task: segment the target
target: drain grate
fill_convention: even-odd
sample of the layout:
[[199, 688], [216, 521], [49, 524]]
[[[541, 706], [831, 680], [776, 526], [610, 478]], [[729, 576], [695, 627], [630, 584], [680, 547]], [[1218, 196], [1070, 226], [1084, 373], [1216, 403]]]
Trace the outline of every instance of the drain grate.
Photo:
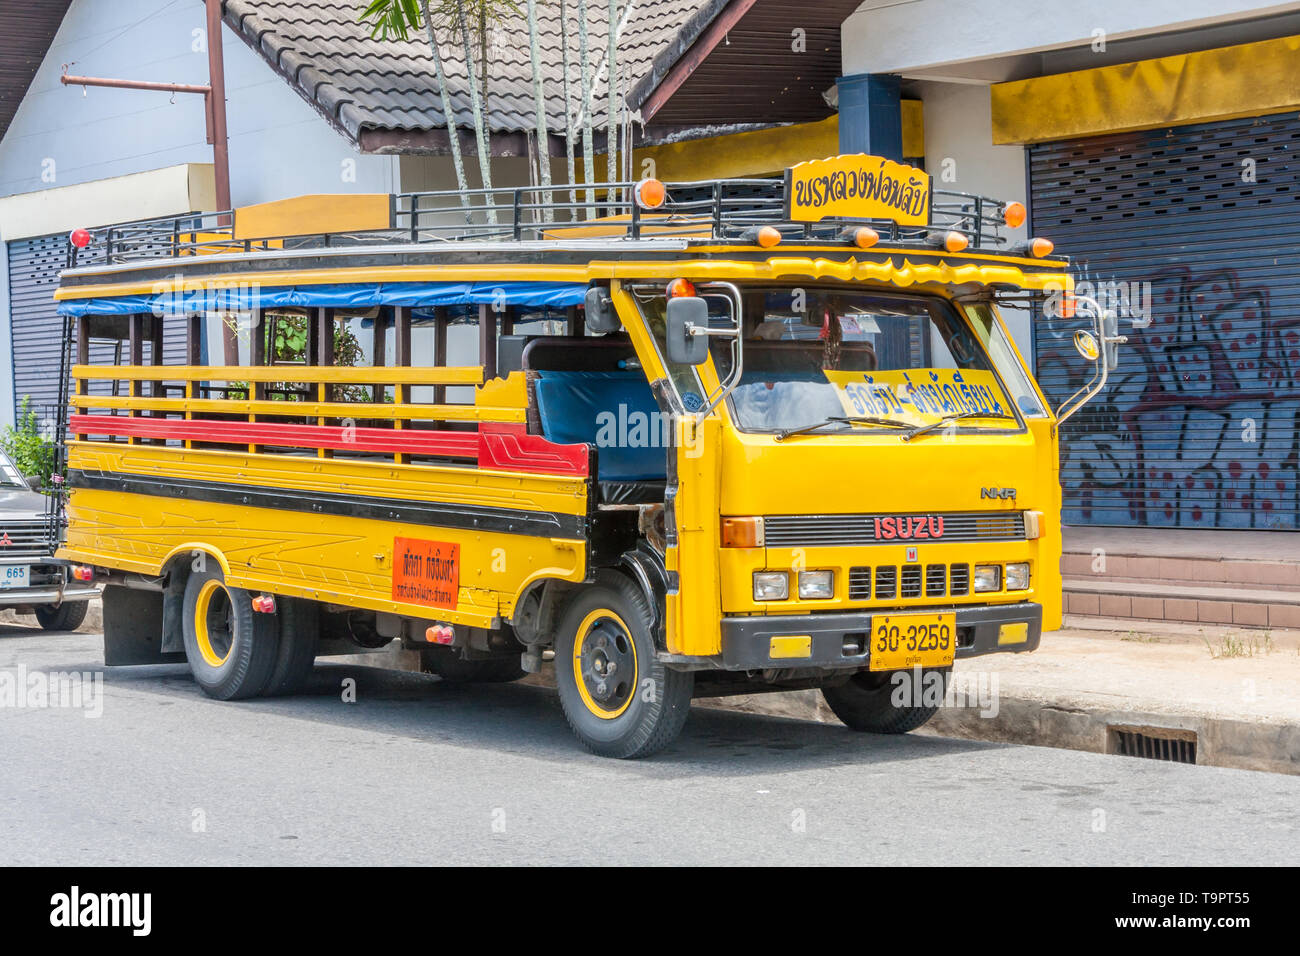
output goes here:
[[1197, 740], [1196, 732], [1178, 729], [1146, 727], [1119, 727], [1113, 726], [1108, 728], [1108, 752], [1113, 754], [1189, 764], [1196, 764]]

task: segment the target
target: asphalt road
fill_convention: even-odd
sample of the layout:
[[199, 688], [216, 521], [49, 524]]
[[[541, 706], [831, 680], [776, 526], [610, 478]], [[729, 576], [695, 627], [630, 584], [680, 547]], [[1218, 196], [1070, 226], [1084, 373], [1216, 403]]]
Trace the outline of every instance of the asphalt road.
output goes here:
[[[585, 754], [568, 730], [553, 691], [518, 685], [459, 687], [419, 675], [319, 661], [308, 694], [298, 698], [223, 704], [203, 697], [182, 666], [102, 669], [99, 637], [0, 625], [0, 676], [79, 670], [104, 674], [101, 717], [87, 717], [82, 709], [0, 706], [0, 865], [636, 863], [665, 864], [1284, 864], [1300, 860], [1300, 777], [927, 737], [872, 737], [832, 726], [696, 708], [678, 742], [659, 756], [639, 762], [610, 761]], [[342, 700], [347, 678], [355, 679], [355, 703]]]

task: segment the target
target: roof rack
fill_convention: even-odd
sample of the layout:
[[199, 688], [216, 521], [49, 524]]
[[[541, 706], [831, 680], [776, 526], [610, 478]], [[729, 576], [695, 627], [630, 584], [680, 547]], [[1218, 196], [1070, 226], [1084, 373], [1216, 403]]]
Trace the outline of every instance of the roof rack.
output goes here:
[[400, 243], [429, 244], [474, 241], [513, 242], [576, 239], [634, 240], [676, 238], [752, 244], [752, 230], [766, 225], [780, 230], [782, 243], [838, 241], [849, 228], [867, 226], [878, 231], [881, 243], [913, 245], [960, 232], [972, 249], [996, 250], [1008, 240], [1004, 216], [1009, 202], [957, 191], [933, 190], [928, 226], [901, 226], [892, 220], [828, 218], [814, 224], [785, 221], [786, 185], [780, 177], [667, 183], [664, 203], [648, 210], [633, 199], [638, 183], [600, 184], [592, 190], [564, 185], [546, 190], [539, 186], [401, 193], [388, 197], [387, 227], [381, 228], [242, 239], [235, 224], [239, 212], [194, 213], [125, 223], [89, 230], [90, 242], [79, 248], [69, 242], [68, 268], [106, 265], [214, 254], [251, 254], [284, 250]]

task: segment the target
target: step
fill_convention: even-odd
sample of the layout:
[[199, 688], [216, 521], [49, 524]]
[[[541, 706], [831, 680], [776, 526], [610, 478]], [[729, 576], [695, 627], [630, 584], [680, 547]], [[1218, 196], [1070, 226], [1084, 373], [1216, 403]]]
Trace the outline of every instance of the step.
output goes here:
[[1265, 557], [1259, 559], [1179, 556], [1169, 557], [1135, 553], [1104, 552], [1104, 571], [1093, 570], [1098, 560], [1092, 552], [1073, 550], [1063, 553], [1061, 565], [1063, 575], [1074, 577], [1103, 577], [1107, 579], [1133, 579], [1153, 581], [1195, 582], [1211, 586], [1240, 584], [1276, 588], [1300, 588], [1300, 561]]
[[1066, 577], [1063, 582], [1065, 613], [1141, 620], [1174, 621], [1267, 628], [1300, 628], [1300, 592], [1271, 588], [1195, 585], [1191, 584], [1117, 579], [1108, 575], [1086, 578]]

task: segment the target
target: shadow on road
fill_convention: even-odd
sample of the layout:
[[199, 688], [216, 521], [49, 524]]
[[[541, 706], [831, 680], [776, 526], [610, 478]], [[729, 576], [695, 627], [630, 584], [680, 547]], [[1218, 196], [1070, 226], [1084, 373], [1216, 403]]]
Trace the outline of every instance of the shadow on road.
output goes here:
[[[67, 648], [44, 646], [27, 668], [103, 671], [106, 688], [167, 697], [196, 704], [247, 709], [267, 715], [440, 744], [542, 758], [595, 761], [570, 732], [554, 690], [519, 684], [454, 685], [429, 675], [319, 660], [306, 691], [297, 697], [231, 702], [209, 701], [198, 688], [184, 665], [103, 668], [95, 646], [69, 642]], [[1003, 747], [999, 744], [912, 735], [882, 736], [854, 733], [839, 725], [707, 709], [696, 704], [679, 740], [655, 757], [621, 764], [631, 772], [654, 778], [700, 773], [747, 774], [922, 759]], [[355, 702], [344, 702], [344, 687], [347, 680], [355, 681]], [[0, 639], [10, 629], [0, 627]]]

